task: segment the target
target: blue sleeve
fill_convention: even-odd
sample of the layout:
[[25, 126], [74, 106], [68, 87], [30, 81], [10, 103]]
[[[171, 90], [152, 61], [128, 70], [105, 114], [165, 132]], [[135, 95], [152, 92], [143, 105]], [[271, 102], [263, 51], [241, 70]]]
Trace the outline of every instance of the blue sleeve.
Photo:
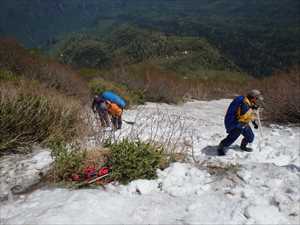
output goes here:
[[249, 105], [243, 102], [242, 103], [240, 107], [241, 107], [241, 113], [239, 114], [244, 115], [247, 111], [248, 113], [249, 108], [250, 109]]
[[227, 110], [227, 112], [224, 121], [227, 132], [228, 132], [234, 128], [238, 126], [239, 123], [236, 117], [237, 111], [239, 107], [240, 107], [243, 102], [244, 98], [244, 96], [238, 96], [232, 101]]

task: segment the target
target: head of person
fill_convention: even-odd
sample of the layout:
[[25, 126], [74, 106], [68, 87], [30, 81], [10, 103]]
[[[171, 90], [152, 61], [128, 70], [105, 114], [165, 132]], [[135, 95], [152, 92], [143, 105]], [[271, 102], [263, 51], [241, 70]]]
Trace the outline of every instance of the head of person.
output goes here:
[[247, 94], [247, 98], [248, 98], [250, 102], [255, 104], [257, 101], [258, 100], [263, 101], [263, 97], [260, 91], [256, 89], [254, 89], [250, 91]]

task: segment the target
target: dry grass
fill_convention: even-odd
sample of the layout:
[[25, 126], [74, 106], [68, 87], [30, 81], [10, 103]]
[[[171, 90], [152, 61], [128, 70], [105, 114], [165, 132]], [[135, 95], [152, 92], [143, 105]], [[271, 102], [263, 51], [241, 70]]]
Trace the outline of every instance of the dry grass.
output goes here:
[[181, 84], [181, 79], [175, 74], [170, 72], [166, 72], [152, 65], [145, 64], [147, 65], [136, 65], [125, 68], [122, 67], [118, 70], [114, 70], [112, 78], [116, 82], [121, 82], [128, 86], [128, 89], [132, 90], [141, 95], [144, 100], [149, 101], [157, 102], [176, 103], [181, 100], [181, 96], [183, 96], [186, 91]]
[[[256, 79], [240, 73], [226, 72], [222, 72], [221, 77], [218, 71], [210, 77], [206, 79], [181, 77], [174, 73], [165, 71], [154, 65], [148, 64], [139, 64], [127, 67], [121, 67], [105, 75], [115, 81], [123, 83], [130, 89], [140, 93], [143, 97], [145, 101], [176, 103], [188, 100], [192, 98], [202, 100], [207, 100], [227, 98], [232, 98], [237, 95], [246, 95], [249, 90], [254, 89], [258, 89], [262, 91], [265, 99], [263, 118], [266, 121], [271, 122], [290, 123], [300, 123], [300, 71], [299, 67], [295, 67], [287, 72], [279, 72], [269, 77], [261, 79]], [[203, 71], [204, 78], [207, 71]]]
[[[220, 71], [215, 71], [215, 73], [211, 74], [211, 78], [206, 79], [202, 78], [192, 78], [180, 76], [174, 72], [164, 70], [155, 65], [143, 63], [126, 67], [121, 67], [110, 72], [111, 73], [106, 72], [102, 74], [106, 79], [111, 79], [116, 82], [122, 83], [127, 86], [129, 89], [141, 94], [146, 101], [176, 103], [183, 101], [187, 97], [198, 99], [214, 99], [228, 97], [232, 97], [236, 92], [237, 94], [250, 78], [247, 76], [239, 73], [225, 72], [220, 76]], [[205, 77], [208, 71], [203, 71], [203, 77]]]
[[267, 78], [253, 82], [253, 87], [261, 90], [264, 96], [265, 101], [264, 110], [265, 118], [269, 121], [283, 123], [300, 123], [300, 68], [292, 68], [289, 72], [285, 73], [281, 72]]
[[162, 87], [162, 89], [157, 88], [153, 91], [158, 95], [158, 93], [163, 93], [163, 95], [170, 96], [176, 102], [184, 97], [193, 98], [203, 100], [207, 100], [225, 98], [232, 98], [237, 95], [246, 95], [249, 90], [254, 89], [259, 89], [263, 94], [265, 100], [263, 104], [264, 110], [264, 119], [269, 122], [282, 123], [300, 123], [300, 69], [296, 67], [287, 72], [280, 72], [266, 78], [262, 79], [247, 78], [235, 79], [230, 80], [221, 78], [217, 79], [199, 80], [190, 80], [170, 79], [166, 85], [159, 81], [163, 78], [157, 79], [153, 76], [152, 85], [153, 87], [155, 83], [158, 87]]
[[92, 166], [96, 168], [97, 168], [106, 164], [111, 154], [110, 150], [106, 148], [100, 147], [96, 148], [93, 148], [87, 149], [86, 153], [86, 157], [84, 161], [82, 162], [85, 167], [88, 166]]
[[0, 151], [2, 152], [12, 150], [16, 150], [20, 147], [23, 147], [21, 151], [25, 150], [24, 148], [30, 147], [34, 143], [43, 143], [55, 139], [60, 139], [66, 141], [70, 141], [76, 139], [84, 132], [85, 128], [81, 118], [81, 106], [79, 102], [69, 97], [66, 97], [53, 91], [47, 90], [39, 85], [37, 82], [31, 82], [22, 80], [16, 83], [6, 82], [2, 82], [0, 86]]
[[204, 80], [198, 79], [183, 79], [171, 74], [166, 74], [153, 70], [153, 74], [150, 72], [146, 73], [144, 82], [146, 95], [148, 94], [148, 98], [158, 101], [175, 103], [185, 99], [185, 97], [203, 100], [207, 100], [225, 98], [232, 98], [237, 95], [246, 95], [247, 92], [252, 89], [260, 89], [264, 96], [264, 119], [269, 122], [290, 123], [300, 123], [300, 71], [299, 67], [296, 67], [287, 72], [279, 72], [269, 77], [262, 79], [256, 79], [248, 77], [237, 76], [232, 78], [217, 78]]

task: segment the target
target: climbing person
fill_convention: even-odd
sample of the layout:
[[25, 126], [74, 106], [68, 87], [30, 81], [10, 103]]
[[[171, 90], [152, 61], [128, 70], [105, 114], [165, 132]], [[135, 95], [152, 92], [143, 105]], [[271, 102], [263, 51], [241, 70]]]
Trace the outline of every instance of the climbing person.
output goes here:
[[123, 109], [125, 108], [126, 104], [125, 100], [113, 91], [105, 91], [101, 94], [101, 98], [105, 100], [106, 102], [107, 111], [111, 117], [111, 122], [114, 129], [121, 129], [122, 127], [122, 119]]
[[92, 109], [95, 114], [97, 112], [99, 116], [101, 124], [101, 126], [105, 128], [106, 127], [110, 127], [110, 121], [108, 113], [107, 101], [99, 95], [95, 95], [92, 104]]
[[108, 101], [107, 102], [107, 109], [110, 115], [111, 115], [111, 119], [112, 125], [114, 129], [121, 129], [122, 127], [122, 117], [123, 109], [121, 108], [115, 103]]
[[218, 147], [218, 156], [225, 156], [225, 149], [235, 142], [242, 133], [243, 137], [240, 147], [243, 151], [251, 152], [253, 150], [246, 145], [253, 142], [254, 138], [254, 134], [249, 124], [251, 121], [255, 129], [258, 129], [258, 126], [255, 120], [255, 117], [252, 110], [257, 110], [259, 106], [258, 107], [257, 100], [264, 100], [259, 90], [254, 89], [249, 92], [246, 96], [239, 96], [234, 99], [230, 104], [227, 110], [224, 121], [226, 130], [228, 134], [226, 138], [221, 141]]

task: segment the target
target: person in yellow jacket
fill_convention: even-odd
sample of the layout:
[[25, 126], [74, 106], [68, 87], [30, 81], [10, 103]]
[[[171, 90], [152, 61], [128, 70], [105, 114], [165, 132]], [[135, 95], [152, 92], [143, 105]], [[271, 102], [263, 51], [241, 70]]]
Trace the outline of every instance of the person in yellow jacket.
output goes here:
[[253, 114], [253, 110], [258, 109], [257, 100], [263, 100], [263, 98], [260, 91], [254, 89], [249, 92], [246, 96], [239, 96], [234, 99], [229, 106], [226, 113], [224, 121], [227, 133], [228, 133], [227, 137], [221, 141], [218, 147], [218, 155], [222, 156], [225, 155], [225, 148], [229, 147], [233, 142], [235, 142], [240, 135], [244, 136], [240, 146], [242, 150], [250, 152], [253, 150], [247, 147], [248, 143], [252, 143], [254, 139], [254, 134], [249, 124], [251, 121], [255, 129], [258, 129], [258, 125], [256, 124], [254, 115]]
[[115, 129], [121, 129], [122, 125], [122, 121], [123, 107], [125, 107], [126, 103], [122, 98], [115, 93], [111, 91], [105, 91], [97, 95], [95, 95], [93, 100], [92, 107], [94, 113], [98, 112], [102, 127], [106, 128], [107, 127], [111, 127]]

